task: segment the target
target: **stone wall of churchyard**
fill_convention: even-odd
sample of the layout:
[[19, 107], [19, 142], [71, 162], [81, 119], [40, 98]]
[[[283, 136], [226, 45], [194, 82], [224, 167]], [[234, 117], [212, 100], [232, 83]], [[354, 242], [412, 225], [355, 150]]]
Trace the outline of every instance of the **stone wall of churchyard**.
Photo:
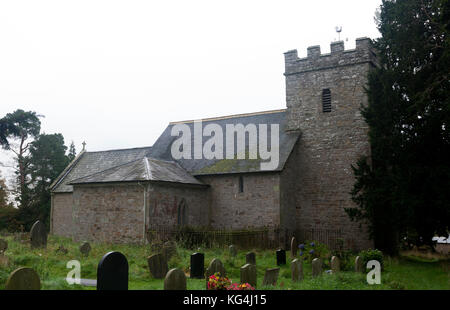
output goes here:
[[74, 203], [73, 207], [74, 211], [73, 213], [74, 223], [73, 238], [77, 241], [87, 240], [90, 241], [113, 242], [141, 242], [144, 238], [144, 187], [135, 183], [117, 183], [106, 185], [78, 185], [74, 186], [73, 199]]
[[69, 193], [56, 193], [52, 194], [52, 203], [51, 220], [51, 233], [56, 235], [70, 237], [72, 234], [73, 228], [72, 215], [73, 197], [71, 192]]
[[[319, 46], [308, 48], [308, 57], [299, 59], [296, 50], [285, 53], [286, 98], [287, 102], [288, 129], [302, 131], [298, 146], [298, 164], [297, 190], [296, 217], [297, 227], [303, 229], [342, 229], [345, 247], [358, 249], [372, 246], [365, 228], [359, 230], [359, 223], [351, 222], [343, 208], [354, 206], [349, 193], [354, 183], [354, 177], [351, 167], [361, 155], [370, 155], [370, 148], [367, 135], [368, 127], [360, 112], [360, 104], [367, 104], [367, 97], [363, 88], [367, 82], [367, 75], [370, 69], [375, 63], [375, 54], [371, 51], [369, 39], [358, 39], [356, 43], [356, 49], [344, 51], [344, 42], [331, 43], [331, 54], [321, 55]], [[322, 89], [329, 89], [331, 93], [331, 112], [322, 112]]]
[[[211, 202], [210, 219], [210, 226], [214, 229], [239, 230], [266, 227], [279, 227], [280, 223], [280, 177], [279, 173], [272, 173], [260, 172], [262, 173], [242, 174], [234, 174], [207, 176], [199, 176], [198, 178], [203, 182], [212, 186], [209, 189]], [[239, 189], [239, 177], [243, 176], [243, 193]]]
[[208, 226], [209, 222], [210, 199], [209, 198], [208, 188], [192, 185], [186, 185], [170, 183], [152, 183], [148, 185], [148, 208], [147, 217], [148, 229], [153, 230], [153, 229], [164, 228], [173, 229], [181, 226], [196, 227], [204, 228]]

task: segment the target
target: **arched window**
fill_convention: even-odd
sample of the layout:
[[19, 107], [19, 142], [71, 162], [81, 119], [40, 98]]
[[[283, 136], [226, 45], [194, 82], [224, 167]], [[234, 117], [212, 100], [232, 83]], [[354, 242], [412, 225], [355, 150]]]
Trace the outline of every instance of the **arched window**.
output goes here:
[[187, 207], [185, 199], [183, 198], [178, 205], [178, 213], [177, 222], [178, 226], [183, 226], [187, 225]]

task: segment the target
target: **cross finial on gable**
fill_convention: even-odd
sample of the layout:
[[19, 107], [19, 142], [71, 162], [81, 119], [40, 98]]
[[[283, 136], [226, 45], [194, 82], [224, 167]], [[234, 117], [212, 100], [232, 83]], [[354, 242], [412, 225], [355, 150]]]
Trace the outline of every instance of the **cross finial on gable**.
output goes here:
[[82, 144], [83, 146], [83, 150], [82, 148], [83, 152], [85, 149], [86, 143], [84, 140]]

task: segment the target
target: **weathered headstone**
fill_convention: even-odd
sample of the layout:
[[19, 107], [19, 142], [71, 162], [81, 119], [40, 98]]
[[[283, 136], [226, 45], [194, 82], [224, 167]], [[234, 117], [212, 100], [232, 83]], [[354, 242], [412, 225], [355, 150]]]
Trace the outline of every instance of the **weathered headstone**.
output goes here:
[[206, 283], [206, 288], [208, 288], [208, 284], [209, 278], [212, 274], [213, 275], [218, 272], [219, 273], [221, 277], [226, 276], [226, 271], [224, 266], [220, 259], [214, 258], [210, 263], [205, 273]]
[[0, 253], [0, 266], [3, 267], [7, 267], [9, 264], [9, 260], [8, 256], [4, 255], [6, 254]]
[[83, 255], [88, 256], [90, 251], [91, 251], [91, 247], [89, 243], [90, 242], [83, 242], [83, 243], [79, 248], [80, 251]]
[[235, 246], [234, 245], [230, 245], [229, 248], [229, 252], [231, 256], [232, 257], [236, 257], [237, 253], [237, 250]]
[[278, 266], [287, 264], [286, 263], [286, 254], [285, 250], [281, 249], [280, 249], [276, 251], [276, 258], [277, 264]]
[[246, 264], [251, 264], [256, 265], [256, 256], [254, 252], [248, 252], [246, 255]]
[[269, 268], [271, 269], [266, 269], [265, 274], [263, 280], [263, 286], [267, 286], [270, 285], [275, 286], [277, 282], [278, 277], [280, 268]]
[[171, 241], [168, 241], [162, 246], [161, 253], [168, 263], [171, 258], [176, 252], [176, 245], [175, 243]]
[[248, 283], [254, 287], [256, 288], [257, 280], [257, 278], [256, 265], [247, 263], [248, 264], [246, 264], [240, 268], [240, 283]]
[[155, 279], [161, 279], [165, 277], [168, 271], [168, 266], [166, 258], [163, 254], [159, 253], [155, 254], [148, 257], [148, 264], [150, 272]]
[[291, 252], [291, 258], [295, 258], [297, 255], [298, 247], [298, 243], [296, 238], [294, 237], [292, 237], [291, 242], [291, 249], [290, 254]]
[[169, 271], [166, 275], [164, 281], [164, 289], [167, 290], [186, 290], [186, 275], [181, 269], [175, 268]]
[[118, 252], [110, 252], [105, 254], [101, 260], [98, 265], [97, 272], [97, 290], [128, 290], [128, 272], [129, 268], [127, 259], [122, 253]]
[[4, 253], [7, 250], [8, 246], [8, 242], [6, 240], [2, 239], [0, 239], [0, 253]]
[[322, 263], [321, 259], [317, 258], [314, 258], [312, 262], [312, 277], [316, 277], [320, 275], [322, 272]]
[[6, 290], [40, 290], [41, 287], [39, 275], [33, 269], [25, 267], [22, 267], [17, 269], [12, 272], [7, 280], [5, 287]]
[[45, 248], [47, 244], [47, 233], [45, 225], [40, 221], [39, 220], [35, 222], [31, 228], [30, 233], [30, 239], [31, 247], [34, 248]]
[[293, 282], [298, 282], [303, 280], [303, 263], [301, 259], [294, 259], [291, 263], [291, 277]]
[[338, 257], [337, 256], [333, 256], [330, 263], [331, 269], [333, 274], [338, 273], [340, 270], [340, 261]]
[[204, 254], [202, 253], [197, 253], [199, 252], [192, 254], [190, 258], [190, 278], [200, 278], [198, 279], [204, 278]]
[[363, 259], [359, 256], [358, 255], [355, 259], [355, 272], [362, 272], [364, 271], [363, 266]]

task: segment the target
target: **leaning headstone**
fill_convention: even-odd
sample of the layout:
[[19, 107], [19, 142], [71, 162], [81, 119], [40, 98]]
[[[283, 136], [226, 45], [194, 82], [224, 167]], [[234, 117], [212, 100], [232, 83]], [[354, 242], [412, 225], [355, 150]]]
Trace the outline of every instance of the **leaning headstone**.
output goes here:
[[338, 257], [337, 256], [333, 256], [331, 259], [330, 266], [331, 266], [331, 270], [333, 274], [338, 273], [340, 270], [340, 262]]
[[256, 265], [256, 256], [254, 252], [248, 252], [246, 255], [246, 264], [251, 264]]
[[361, 257], [359, 256], [358, 255], [355, 259], [355, 272], [362, 272], [364, 271], [363, 266], [363, 261]]
[[298, 244], [296, 238], [294, 237], [292, 237], [291, 242], [291, 249], [290, 254], [291, 252], [291, 258], [295, 258], [297, 255], [298, 248]]
[[122, 253], [118, 252], [110, 252], [105, 254], [101, 260], [98, 265], [97, 272], [97, 290], [128, 290], [128, 272], [129, 268], [127, 259]]
[[8, 242], [6, 240], [2, 239], [0, 239], [0, 253], [4, 253], [7, 250], [8, 246]]
[[186, 290], [186, 275], [181, 269], [175, 268], [169, 271], [166, 275], [164, 281], [164, 290]]
[[274, 286], [276, 285], [279, 273], [280, 268], [269, 268], [271, 269], [266, 269], [262, 285], [265, 286], [271, 285]]
[[30, 239], [31, 247], [34, 248], [45, 248], [47, 244], [47, 233], [45, 225], [40, 221], [39, 220], [35, 222], [31, 228], [30, 233]]
[[291, 277], [293, 282], [298, 282], [303, 280], [303, 263], [301, 259], [294, 259], [291, 263]]
[[312, 277], [316, 277], [320, 275], [322, 272], [322, 261], [318, 258], [314, 258], [312, 262]]
[[88, 256], [90, 251], [91, 251], [91, 247], [89, 243], [90, 242], [83, 242], [83, 243], [79, 248], [80, 251], [83, 255]]
[[280, 249], [276, 251], [276, 258], [277, 264], [278, 266], [287, 264], [286, 263], [286, 254], [285, 250], [281, 249]]
[[148, 264], [151, 275], [156, 279], [163, 279], [166, 275], [168, 271], [168, 266], [166, 258], [163, 254], [159, 253], [155, 254], [148, 257]]
[[229, 248], [229, 252], [231, 256], [232, 257], [236, 257], [237, 253], [237, 250], [235, 246], [234, 245], [230, 245]]
[[5, 288], [7, 290], [40, 290], [41, 287], [39, 275], [33, 269], [25, 267], [22, 267], [17, 269], [12, 272], [7, 280]]
[[202, 253], [197, 253], [199, 252], [192, 254], [190, 258], [190, 278], [200, 278], [198, 279], [204, 278], [204, 254]]
[[256, 288], [257, 280], [257, 278], [256, 265], [246, 263], [248, 264], [246, 264], [240, 268], [240, 283], [248, 283], [254, 287]]

